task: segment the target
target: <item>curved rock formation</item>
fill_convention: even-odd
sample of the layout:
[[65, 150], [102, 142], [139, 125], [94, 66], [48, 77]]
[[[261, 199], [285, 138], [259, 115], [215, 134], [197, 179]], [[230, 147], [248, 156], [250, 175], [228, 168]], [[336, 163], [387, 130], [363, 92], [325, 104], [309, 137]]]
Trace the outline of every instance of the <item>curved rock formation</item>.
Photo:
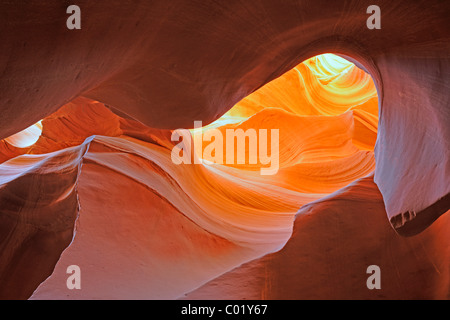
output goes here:
[[17, 156], [6, 163], [0, 164], [0, 200], [1, 206], [0, 231], [1, 255], [0, 272], [0, 298], [16, 299], [28, 297], [33, 291], [51, 272], [62, 251], [70, 244], [79, 207], [76, 185], [80, 171], [82, 159], [87, 150], [89, 139], [78, 146], [42, 155]]
[[[365, 27], [367, 3], [363, 1], [343, 1], [333, 6], [324, 1], [309, 2], [294, 0], [281, 3], [271, 0], [261, 1], [258, 6], [232, 1], [222, 4], [177, 0], [170, 3], [138, 1], [132, 7], [117, 1], [108, 4], [79, 1], [78, 5], [90, 13], [83, 16], [83, 27], [79, 32], [65, 29], [65, 8], [54, 1], [30, 5], [26, 9], [9, 1], [0, 5], [4, 16], [0, 38], [5, 48], [0, 55], [2, 99], [2, 112], [0, 137], [7, 137], [46, 117], [77, 96], [82, 95], [101, 101], [130, 115], [152, 127], [173, 128], [190, 127], [193, 120], [212, 121], [254, 90], [285, 72], [303, 60], [319, 53], [328, 52], [340, 53], [360, 61], [375, 79], [381, 98], [380, 132], [376, 153], [378, 163], [375, 178], [385, 201], [388, 217], [395, 228], [406, 234], [420, 231], [448, 207], [449, 183], [448, 179], [449, 161], [448, 93], [449, 71], [449, 33], [447, 21], [450, 6], [438, 0], [412, 5], [406, 0], [393, 5], [389, 0], [377, 3], [382, 10], [382, 30], [371, 30]], [[406, 226], [422, 212], [427, 215], [419, 226]], [[444, 202], [429, 213], [425, 210], [439, 201]], [[418, 186], [433, 185], [419, 192]]]
[[[381, 195], [371, 176], [360, 180], [327, 197], [304, 206], [299, 211], [296, 218], [292, 237], [281, 251], [245, 264], [186, 295], [183, 299], [365, 299], [449, 299], [449, 278], [450, 274], [448, 233], [450, 232], [449, 214], [448, 213], [420, 235], [413, 237], [401, 237], [390, 228], [384, 216], [385, 211]], [[379, 265], [381, 272], [381, 290], [367, 290], [366, 281], [369, 276], [366, 272], [368, 265]]]
[[[449, 279], [448, 220], [449, 200], [449, 115], [450, 51], [449, 4], [436, 0], [419, 3], [380, 1], [382, 30], [367, 29], [367, 1], [347, 0], [330, 6], [327, 1], [262, 0], [257, 3], [193, 1], [137, 1], [131, 6], [117, 0], [103, 2], [77, 1], [82, 11], [82, 30], [66, 29], [66, 7], [56, 0], [23, 5], [11, 2], [0, 3], [1, 20], [0, 37], [4, 49], [0, 53], [0, 183], [0, 297], [5, 298], [139, 298], [177, 298], [218, 297], [222, 289], [231, 284], [230, 297], [295, 298], [448, 298]], [[194, 120], [202, 120], [207, 129], [280, 128], [280, 161], [277, 176], [259, 176], [260, 165], [214, 165], [198, 147], [192, 157], [205, 157], [202, 165], [175, 165], [171, 160], [171, 129], [192, 128]], [[391, 286], [377, 296], [363, 287], [355, 290], [356, 283], [366, 283], [359, 271], [368, 263], [381, 265]], [[65, 285], [66, 269], [69, 264], [80, 264], [87, 288], [69, 292]], [[243, 290], [239, 278], [251, 274], [254, 281], [247, 291]], [[299, 63], [318, 54], [332, 52], [355, 62], [360, 68], [336, 56], [321, 56]], [[191, 146], [199, 132], [187, 132], [182, 145]], [[333, 281], [326, 263], [337, 265], [341, 275]], [[283, 272], [293, 279], [292, 290], [283, 291]], [[316, 288], [328, 280], [336, 289]], [[220, 275], [245, 262], [250, 263], [228, 274]], [[29, 127], [42, 120], [40, 133]], [[296, 270], [316, 274], [308, 279]], [[28, 260], [38, 261], [33, 269], [27, 264]], [[407, 284], [419, 277], [418, 285]], [[346, 188], [355, 179], [364, 179]], [[302, 246], [310, 240], [315, 246]]]

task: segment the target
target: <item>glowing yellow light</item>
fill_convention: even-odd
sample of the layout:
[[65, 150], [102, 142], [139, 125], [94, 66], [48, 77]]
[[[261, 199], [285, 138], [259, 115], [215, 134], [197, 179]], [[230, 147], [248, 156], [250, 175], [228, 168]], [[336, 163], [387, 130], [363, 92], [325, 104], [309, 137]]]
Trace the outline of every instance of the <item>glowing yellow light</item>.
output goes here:
[[40, 121], [35, 124], [27, 128], [22, 131], [11, 136], [5, 139], [7, 143], [16, 147], [21, 148], [25, 148], [30, 146], [36, 143], [41, 135], [42, 131], [42, 121]]

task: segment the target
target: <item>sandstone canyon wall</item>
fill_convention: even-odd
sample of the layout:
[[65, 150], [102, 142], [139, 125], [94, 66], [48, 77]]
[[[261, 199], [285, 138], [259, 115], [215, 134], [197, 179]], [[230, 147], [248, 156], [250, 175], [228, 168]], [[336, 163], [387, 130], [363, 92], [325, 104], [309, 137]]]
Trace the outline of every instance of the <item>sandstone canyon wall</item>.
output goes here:
[[[366, 28], [368, 1], [273, 1], [134, 1], [132, 6], [122, 1], [76, 1], [82, 10], [82, 30], [66, 29], [66, 5], [51, 0], [33, 3], [0, 1], [0, 112], [0, 256], [0, 298], [8, 298], [222, 298], [449, 298], [449, 232], [450, 182], [450, 44], [450, 3], [442, 1], [376, 1], [382, 12], [380, 31]], [[195, 119], [218, 129], [260, 127], [281, 127], [280, 171], [273, 177], [261, 177], [253, 166], [176, 166], [170, 161], [171, 129], [192, 128]], [[381, 265], [390, 286], [380, 293], [354, 287], [366, 281], [354, 273], [373, 263]], [[81, 265], [87, 288], [69, 292], [65, 286], [66, 269], [69, 264]], [[354, 61], [360, 68], [352, 65], [332, 74], [340, 59], [331, 66], [320, 59], [303, 61], [322, 53], [334, 53]], [[30, 146], [17, 145], [18, 133], [41, 121], [21, 137], [43, 132]]]

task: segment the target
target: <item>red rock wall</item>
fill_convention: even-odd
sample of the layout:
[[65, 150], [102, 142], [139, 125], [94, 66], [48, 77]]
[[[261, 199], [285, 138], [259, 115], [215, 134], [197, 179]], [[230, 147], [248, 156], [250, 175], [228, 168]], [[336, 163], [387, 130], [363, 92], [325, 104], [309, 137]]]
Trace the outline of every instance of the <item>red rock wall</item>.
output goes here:
[[[345, 202], [349, 209], [337, 208], [338, 214], [348, 213], [341, 226], [357, 240], [368, 226], [377, 242], [354, 248], [359, 257], [368, 251], [377, 256], [375, 247], [392, 241], [393, 247], [379, 259], [391, 269], [405, 270], [406, 275], [420, 274], [421, 261], [399, 260], [402, 254], [411, 254], [405, 246], [419, 246], [417, 240], [400, 238], [390, 228], [405, 236], [417, 235], [426, 242], [432, 257], [426, 260], [428, 288], [408, 286], [408, 294], [401, 293], [410, 277], [406, 276], [384, 297], [444, 297], [448, 288], [448, 248], [444, 244], [448, 231], [448, 214], [438, 218], [449, 209], [450, 73], [450, 3], [442, 1], [377, 1], [381, 11], [381, 30], [369, 30], [366, 26], [368, 1], [322, 1], [276, 0], [215, 2], [211, 1], [134, 1], [132, 6], [121, 1], [76, 1], [82, 11], [82, 30], [66, 29], [66, 6], [55, 0], [28, 4], [8, 1], [0, 3], [0, 91], [0, 138], [6, 138], [43, 119], [43, 138], [29, 150], [11, 147], [1, 140], [0, 159], [32, 164], [36, 158], [19, 156], [24, 153], [61, 152], [60, 148], [81, 148], [83, 141], [92, 134], [108, 136], [95, 139], [108, 145], [106, 149], [129, 155], [97, 160], [118, 170], [125, 162], [133, 175], [131, 141], [139, 148], [146, 143], [167, 152], [171, 145], [168, 129], [191, 127], [194, 120], [202, 120], [206, 124], [218, 118], [242, 99], [306, 59], [321, 53], [332, 52], [357, 60], [372, 76], [378, 89], [379, 107], [378, 135], [375, 150], [376, 167], [374, 178], [371, 195], [377, 199], [377, 220], [360, 221], [352, 216], [361, 210], [373, 211], [359, 203]], [[11, 282], [6, 288], [12, 288], [28, 267], [19, 263], [31, 257], [43, 257], [41, 252], [14, 249], [31, 237], [36, 230], [25, 226], [27, 221], [41, 214], [34, 206], [26, 207], [27, 201], [49, 192], [57, 203], [61, 200], [54, 190], [41, 189], [39, 193], [21, 193], [23, 218], [15, 217], [10, 188], [20, 188], [26, 177], [44, 177], [53, 170], [60, 174], [68, 163], [55, 163], [53, 156], [47, 156], [50, 166], [28, 171], [24, 177], [12, 177], [8, 161], [3, 167], [0, 186], [2, 200], [2, 261], [0, 265], [1, 283]], [[278, 250], [288, 238], [290, 216], [280, 218], [272, 227], [251, 218], [253, 210], [248, 211], [243, 227], [237, 227], [239, 219], [231, 214], [224, 221], [234, 232], [220, 227], [222, 221], [211, 218], [219, 206], [197, 193], [196, 201], [208, 209], [198, 212], [188, 205], [189, 230], [185, 234], [209, 238], [195, 227], [200, 226], [218, 236], [204, 241], [232, 250], [236, 244], [241, 262], [256, 258], [258, 253], [242, 254], [240, 246], [247, 248], [264, 242], [264, 232], [276, 235], [270, 251]], [[28, 297], [37, 284], [46, 278], [73, 233], [66, 224], [47, 243], [53, 254], [12, 296]], [[292, 194], [282, 205], [265, 197], [261, 203], [254, 194], [265, 193], [256, 187], [254, 191], [229, 192], [230, 198], [275, 212], [291, 210], [298, 203]], [[42, 285], [34, 297], [59, 297], [46, 291], [64, 270], [64, 264], [94, 236], [88, 232], [70, 247], [51, 279]], [[195, 287], [228, 270], [232, 262], [191, 277], [190, 286]], [[322, 292], [313, 293], [323, 297], [367, 297], [346, 287], [334, 295]], [[273, 261], [284, 261], [284, 253], [291, 258], [296, 248], [295, 236]], [[76, 118], [77, 108], [86, 104], [103, 106], [96, 111]], [[317, 227], [330, 208], [319, 203], [314, 210]], [[63, 216], [71, 221], [78, 210], [71, 205], [64, 208]], [[273, 290], [264, 291], [264, 297], [285, 297], [274, 284]], [[166, 161], [149, 153], [133, 155], [158, 163]], [[182, 174], [202, 177], [202, 182], [213, 178], [201, 170]], [[167, 297], [176, 297], [188, 289], [178, 287], [167, 293]], [[281, 285], [277, 266], [269, 278]], [[348, 247], [343, 245], [334, 252], [336, 257], [345, 254]], [[59, 182], [74, 186], [78, 175]], [[252, 222], [263, 228], [254, 234], [249, 230]], [[227, 186], [234, 191], [245, 189], [230, 182]], [[72, 169], [81, 164], [83, 156], [78, 155]], [[370, 202], [365, 193], [351, 195]], [[433, 274], [431, 260], [442, 277]], [[17, 275], [8, 280], [7, 275], [15, 268]], [[298, 215], [294, 231], [304, 218]], [[155, 176], [168, 177], [155, 169]], [[306, 297], [293, 291], [291, 297]], [[91, 184], [86, 181], [83, 185], [90, 191]], [[103, 221], [101, 215], [89, 221]], [[327, 281], [325, 275], [313, 281]], [[172, 214], [177, 215], [178, 211], [166, 208]], [[11, 223], [20, 227], [12, 231]], [[317, 243], [328, 243], [331, 237]], [[61, 238], [59, 245], [51, 244]], [[345, 276], [337, 282], [344, 284]], [[171, 195], [178, 201], [185, 199]], [[396, 279], [392, 273], [387, 279]], [[386, 218], [384, 225], [380, 213]]]
[[447, 22], [450, 5], [441, 1], [412, 2], [406, 1], [378, 1], [382, 14], [382, 30], [369, 30], [366, 26], [368, 1], [341, 1], [330, 6], [328, 1], [260, 1], [256, 4], [233, 1], [222, 2], [179, 1], [137, 1], [131, 7], [119, 1], [97, 2], [81, 1], [77, 3], [83, 11], [82, 30], [70, 31], [65, 27], [66, 18], [65, 7], [57, 1], [30, 4], [25, 7], [19, 3], [9, 2], [0, 4], [3, 15], [0, 37], [3, 49], [0, 54], [1, 117], [0, 122], [0, 137], [6, 137], [23, 129], [57, 110], [61, 106], [80, 95], [91, 97], [123, 111], [150, 126], [165, 128], [191, 127], [193, 120], [213, 121], [252, 91], [283, 73], [304, 59], [323, 52], [341, 53], [359, 60], [375, 78], [381, 98], [380, 124], [376, 155], [378, 165], [375, 176], [385, 202], [388, 216], [394, 227], [407, 234], [421, 231], [429, 221], [408, 229], [408, 221], [441, 199], [445, 203], [426, 215], [437, 217], [448, 206], [449, 180], [449, 157], [449, 46], [450, 31]]

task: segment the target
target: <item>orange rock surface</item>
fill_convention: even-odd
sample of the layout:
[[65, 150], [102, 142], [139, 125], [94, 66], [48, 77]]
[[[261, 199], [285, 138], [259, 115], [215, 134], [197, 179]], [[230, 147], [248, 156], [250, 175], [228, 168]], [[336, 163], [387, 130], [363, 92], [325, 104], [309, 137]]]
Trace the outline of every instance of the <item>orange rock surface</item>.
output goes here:
[[[261, 1], [252, 6], [239, 2], [138, 1], [131, 7], [114, 0], [107, 4], [78, 1], [84, 15], [81, 31], [65, 30], [66, 9], [51, 1], [30, 5], [29, 11], [12, 2], [0, 3], [0, 12], [5, 13], [0, 34], [5, 49], [0, 51], [0, 140], [0, 298], [65, 299], [238, 299], [359, 298], [382, 299], [412, 298], [429, 299], [450, 297], [449, 205], [449, 74], [450, 30], [446, 28], [450, 5], [436, 0], [424, 6], [378, 1], [383, 13], [382, 31], [365, 28], [367, 2], [351, 0], [330, 6], [324, 1]], [[203, 121], [202, 134], [215, 129], [225, 135], [227, 129], [279, 129], [279, 169], [275, 175], [260, 175], [261, 159], [255, 164], [218, 164], [196, 142], [202, 133], [192, 129], [195, 120]], [[174, 164], [170, 155], [177, 142], [170, 140], [174, 129], [186, 127], [184, 145], [195, 149], [193, 156], [202, 164]], [[383, 271], [382, 290], [369, 291], [365, 285], [367, 265], [378, 264]], [[82, 290], [68, 290], [66, 268], [74, 264], [82, 268]]]

